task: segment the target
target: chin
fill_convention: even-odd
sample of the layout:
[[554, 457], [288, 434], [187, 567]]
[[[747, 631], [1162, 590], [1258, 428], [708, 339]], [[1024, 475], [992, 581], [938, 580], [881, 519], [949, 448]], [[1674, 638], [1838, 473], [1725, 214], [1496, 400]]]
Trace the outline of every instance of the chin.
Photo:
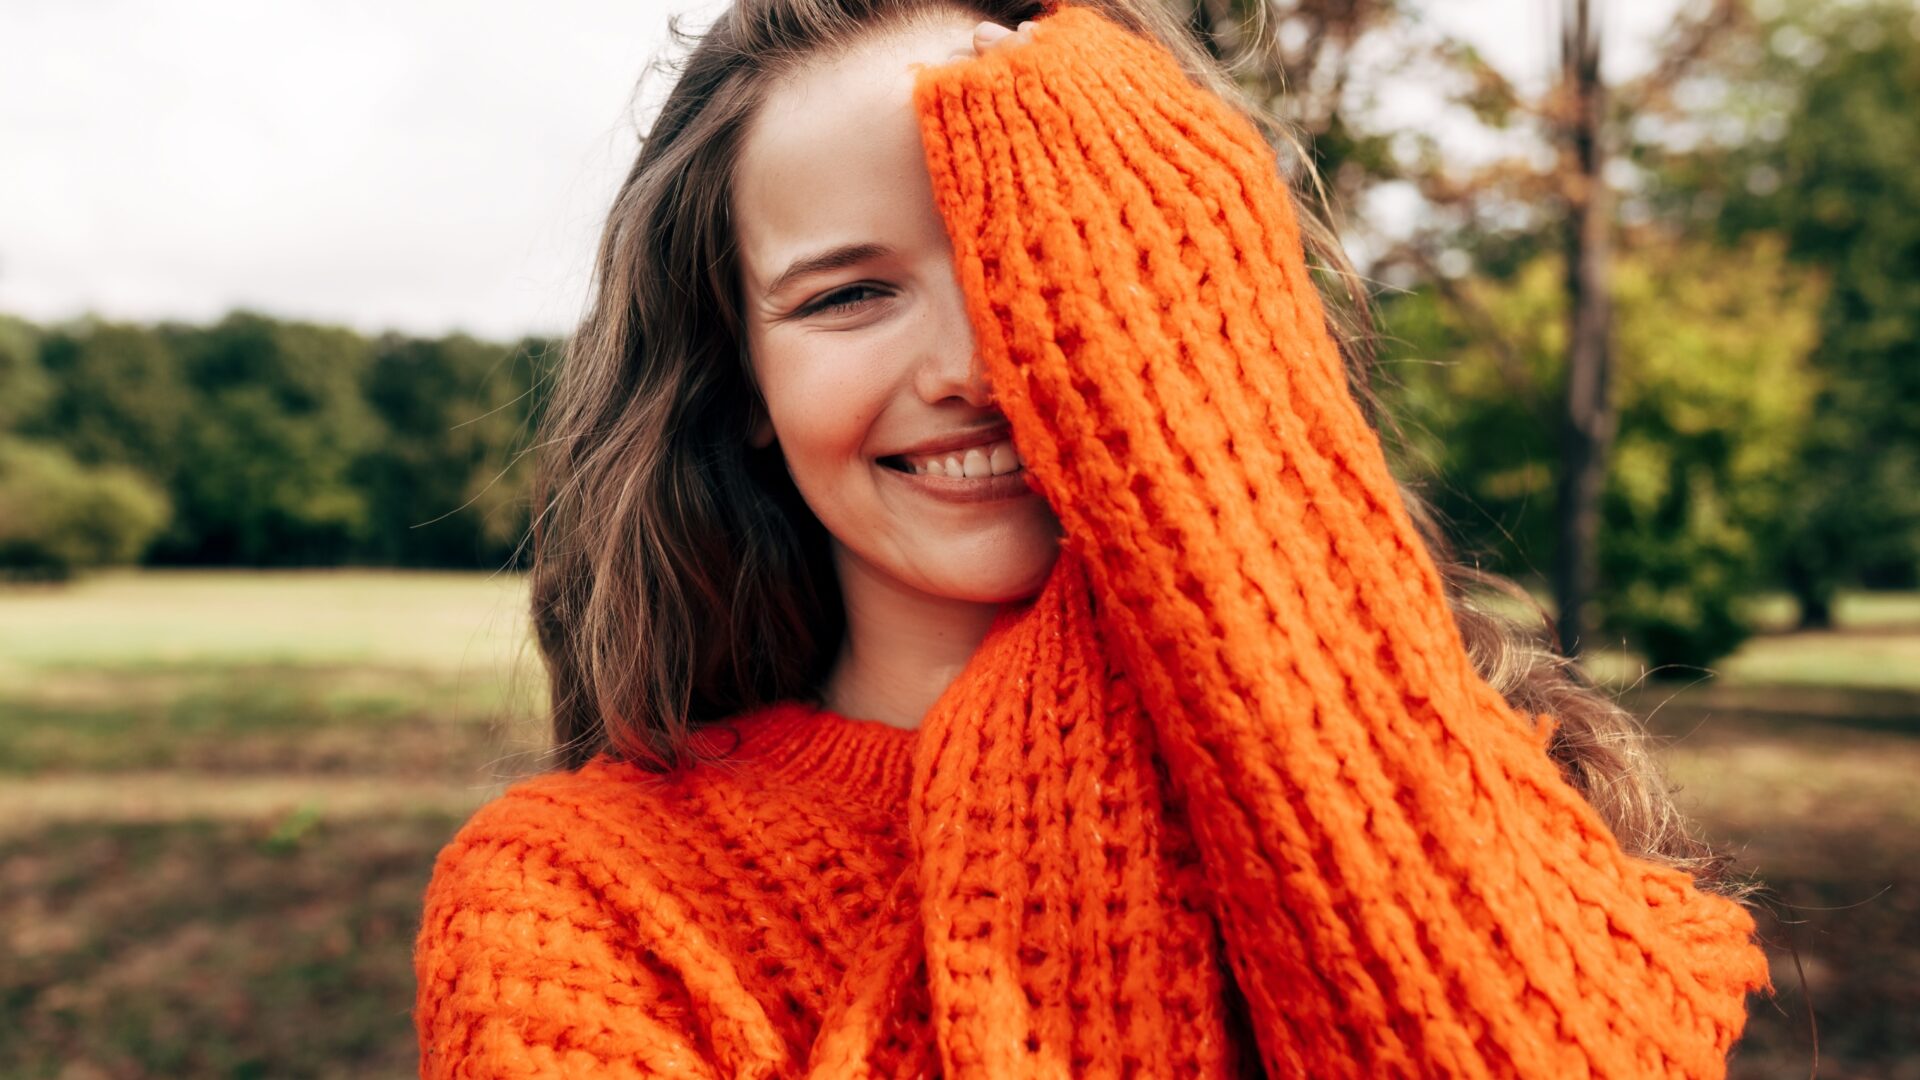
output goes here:
[[1044, 550], [1005, 560], [961, 577], [931, 583], [930, 592], [950, 599], [978, 603], [1010, 603], [1029, 599], [1038, 593], [1044, 585], [1059, 555], [1058, 544], [1048, 544]]

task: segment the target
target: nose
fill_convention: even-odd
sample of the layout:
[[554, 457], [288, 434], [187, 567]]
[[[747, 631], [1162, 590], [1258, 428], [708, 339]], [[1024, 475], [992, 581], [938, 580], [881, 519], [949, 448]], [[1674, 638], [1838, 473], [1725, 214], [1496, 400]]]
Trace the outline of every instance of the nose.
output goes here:
[[993, 404], [993, 396], [965, 309], [964, 298], [956, 281], [944, 294], [937, 305], [937, 314], [925, 322], [928, 338], [921, 348], [921, 361], [914, 374], [914, 389], [923, 401], [933, 405], [956, 398], [976, 408], [987, 408]]

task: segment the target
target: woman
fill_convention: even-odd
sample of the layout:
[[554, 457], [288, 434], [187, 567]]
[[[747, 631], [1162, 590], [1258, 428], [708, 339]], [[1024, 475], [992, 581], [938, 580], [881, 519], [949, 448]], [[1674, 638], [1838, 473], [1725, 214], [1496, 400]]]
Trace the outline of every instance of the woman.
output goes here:
[[881, 0], [741, 0], [696, 47], [615, 206], [601, 250], [597, 302], [572, 344], [547, 421], [532, 597], [565, 770], [523, 784], [477, 814], [438, 860], [417, 952], [423, 1073], [467, 1076], [1579, 1076], [1719, 1075], [1766, 969], [1744, 908], [1711, 890], [1618, 713], [1466, 604], [1466, 578], [1420, 532], [1359, 403], [1365, 348], [1341, 349], [1307, 274], [1303, 239], [1272, 155], [1222, 81], [1149, 0], [1045, 8]]

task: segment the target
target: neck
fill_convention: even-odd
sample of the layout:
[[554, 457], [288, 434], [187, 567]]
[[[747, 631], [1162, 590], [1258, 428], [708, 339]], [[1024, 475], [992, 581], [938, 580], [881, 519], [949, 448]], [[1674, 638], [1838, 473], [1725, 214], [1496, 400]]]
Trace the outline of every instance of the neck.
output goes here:
[[937, 597], [907, 587], [836, 546], [836, 560], [846, 615], [847, 633], [825, 688], [825, 706], [834, 713], [851, 718], [873, 720], [913, 730], [970, 659], [991, 626], [999, 604]]

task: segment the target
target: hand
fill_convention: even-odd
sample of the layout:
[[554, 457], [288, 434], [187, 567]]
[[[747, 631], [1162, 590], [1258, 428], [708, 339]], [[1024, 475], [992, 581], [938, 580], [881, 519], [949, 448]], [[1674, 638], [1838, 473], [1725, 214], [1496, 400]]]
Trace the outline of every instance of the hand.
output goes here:
[[975, 55], [983, 55], [992, 50], [1011, 47], [1031, 40], [1031, 32], [1036, 23], [1029, 20], [1021, 22], [1016, 30], [1011, 30], [999, 24], [989, 21], [982, 21], [975, 27], [972, 38]]

